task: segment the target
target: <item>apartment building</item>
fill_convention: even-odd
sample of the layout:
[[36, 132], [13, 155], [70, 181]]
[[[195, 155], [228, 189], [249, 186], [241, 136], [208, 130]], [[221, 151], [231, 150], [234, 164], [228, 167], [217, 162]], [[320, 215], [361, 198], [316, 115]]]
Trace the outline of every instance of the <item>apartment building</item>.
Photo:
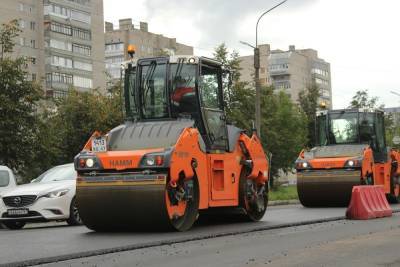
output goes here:
[[[279, 50], [270, 50], [268, 45], [262, 45], [260, 48], [260, 81], [262, 85], [268, 86], [272, 85], [277, 91], [283, 91], [289, 95], [293, 101], [298, 101], [298, 96], [301, 91], [315, 84], [320, 90], [320, 97], [319, 102], [324, 102], [328, 108], [332, 108], [332, 98], [331, 79], [330, 64], [324, 60], [318, 57], [318, 52], [313, 49], [296, 49], [292, 44], [287, 51]], [[253, 82], [254, 78], [253, 56], [242, 57], [241, 68], [241, 77], [243, 81]]]
[[5, 23], [17, 18], [22, 32], [18, 38], [14, 56], [25, 56], [28, 60], [28, 79], [43, 81], [43, 87], [49, 97], [64, 97], [72, 87], [82, 91], [87, 91], [94, 88], [105, 89], [104, 29], [103, 4], [102, 0], [3, 0], [0, 9], [0, 22]]
[[193, 55], [193, 47], [176, 42], [176, 38], [169, 38], [159, 34], [152, 33], [148, 31], [148, 24], [145, 22], [140, 22], [139, 25], [134, 25], [131, 19], [120, 19], [119, 22], [118, 28], [114, 28], [113, 23], [107, 22], [105, 24], [105, 46], [106, 68], [109, 75], [114, 79], [116, 79], [120, 77], [122, 62], [129, 59], [127, 52], [127, 46], [130, 44], [135, 45], [136, 51], [135, 57], [139, 58], [163, 55], [167, 54], [172, 55]]

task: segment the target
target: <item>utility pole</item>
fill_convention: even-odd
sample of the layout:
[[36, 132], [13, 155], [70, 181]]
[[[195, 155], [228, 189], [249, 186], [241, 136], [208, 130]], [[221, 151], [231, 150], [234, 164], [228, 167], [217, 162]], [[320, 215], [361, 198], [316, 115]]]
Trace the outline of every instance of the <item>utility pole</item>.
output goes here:
[[253, 48], [254, 50], [254, 57], [255, 79], [256, 95], [255, 104], [255, 122], [258, 136], [261, 138], [261, 102], [260, 98], [261, 98], [259, 74], [260, 66], [260, 51], [258, 47], [258, 26], [259, 22], [263, 16], [279, 6], [286, 2], [288, 0], [284, 0], [263, 13], [261, 15], [258, 19], [256, 25], [256, 37], [255, 46], [253, 46], [245, 42], [239, 42], [241, 43], [249, 46]]

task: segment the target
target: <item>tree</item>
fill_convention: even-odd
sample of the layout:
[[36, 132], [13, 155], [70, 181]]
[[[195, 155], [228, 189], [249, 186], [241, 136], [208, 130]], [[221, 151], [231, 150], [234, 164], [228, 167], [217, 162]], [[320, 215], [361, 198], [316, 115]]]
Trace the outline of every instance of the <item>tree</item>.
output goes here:
[[213, 55], [216, 60], [222, 63], [223, 68], [230, 71], [230, 78], [226, 75], [223, 76], [224, 90], [225, 107], [227, 111], [228, 118], [230, 118], [230, 112], [233, 108], [229, 105], [235, 100], [234, 94], [236, 89], [241, 90], [239, 89], [247, 84], [240, 81], [240, 69], [241, 71], [240, 64], [239, 53], [234, 50], [230, 55], [227, 47], [224, 42], [215, 48]]
[[307, 141], [307, 119], [303, 112], [301, 112], [298, 106], [291, 99], [288, 95], [283, 92], [275, 93], [273, 87], [263, 88], [261, 91], [262, 95], [261, 103], [262, 109], [262, 141], [266, 150], [272, 153], [271, 172], [271, 178], [277, 177], [279, 169], [286, 173], [293, 170], [294, 162]]
[[59, 100], [56, 104], [57, 112], [47, 120], [48, 124], [53, 128], [52, 130], [57, 141], [56, 147], [59, 154], [56, 158], [58, 164], [71, 162], [76, 154], [80, 151], [93, 132], [97, 130], [103, 133], [107, 132], [122, 122], [123, 118], [120, 93], [118, 85], [110, 91], [110, 96], [105, 96], [97, 91], [89, 92], [79, 92], [75, 90], [71, 90], [68, 96], [64, 99]]
[[318, 107], [318, 100], [320, 96], [320, 89], [314, 82], [311, 86], [304, 90], [299, 93], [299, 104], [301, 109], [304, 113], [306, 115], [308, 128], [307, 139], [307, 147], [311, 147], [315, 146], [316, 141], [315, 130], [315, 126], [316, 114]]
[[368, 91], [369, 90], [360, 90], [356, 92], [356, 93], [353, 97], [351, 102], [350, 103], [349, 108], [370, 108], [368, 109], [382, 108], [385, 106], [383, 105], [379, 105], [378, 107], [378, 102], [379, 98], [375, 96], [374, 97], [370, 97]]
[[20, 32], [17, 21], [14, 20], [7, 24], [0, 25], [0, 112], [1, 116], [0, 121], [0, 164], [6, 165], [16, 171], [22, 173], [25, 167], [31, 164], [34, 158], [38, 131], [37, 124], [38, 117], [37, 112], [38, 102], [42, 96], [42, 91], [38, 83], [26, 80], [25, 58], [12, 58], [11, 54], [15, 45], [14, 39]]
[[[293, 103], [289, 96], [282, 92], [278, 93], [274, 92], [273, 87], [265, 87], [261, 89], [262, 133], [262, 142], [265, 150], [273, 154], [271, 167], [271, 180], [278, 175], [279, 170], [286, 172], [291, 171], [294, 165], [294, 162], [306, 142], [307, 130], [307, 121], [305, 116], [298, 106]], [[233, 70], [236, 75], [233, 75], [229, 101], [226, 105], [227, 118], [238, 127], [251, 131], [254, 114], [255, 89], [253, 84], [240, 81], [240, 65], [239, 54], [235, 51], [229, 56], [228, 50], [224, 43], [216, 48], [214, 55], [215, 59], [221, 62], [225, 66]]]

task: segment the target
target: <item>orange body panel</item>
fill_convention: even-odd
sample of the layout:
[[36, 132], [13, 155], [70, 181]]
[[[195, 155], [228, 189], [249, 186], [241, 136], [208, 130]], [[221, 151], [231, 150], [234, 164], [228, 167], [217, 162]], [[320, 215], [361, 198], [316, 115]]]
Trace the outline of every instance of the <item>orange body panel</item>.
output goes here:
[[145, 150], [123, 151], [100, 152], [96, 154], [102, 164], [103, 168], [108, 169], [114, 169], [119, 171], [127, 169], [131, 169], [138, 168], [142, 156], [148, 153], [158, 152], [162, 152], [164, 149], [147, 149]]

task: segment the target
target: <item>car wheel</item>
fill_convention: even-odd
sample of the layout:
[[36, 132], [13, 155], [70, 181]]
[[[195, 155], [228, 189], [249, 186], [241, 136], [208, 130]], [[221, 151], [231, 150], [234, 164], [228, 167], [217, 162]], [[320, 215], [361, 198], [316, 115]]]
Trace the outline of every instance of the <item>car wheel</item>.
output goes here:
[[70, 216], [67, 220], [67, 223], [72, 226], [81, 225], [82, 223], [76, 203], [75, 198], [73, 198], [71, 202], [70, 209]]
[[5, 226], [9, 229], [12, 230], [17, 230], [21, 229], [25, 226], [26, 222], [20, 221], [4, 221], [3, 224]]

